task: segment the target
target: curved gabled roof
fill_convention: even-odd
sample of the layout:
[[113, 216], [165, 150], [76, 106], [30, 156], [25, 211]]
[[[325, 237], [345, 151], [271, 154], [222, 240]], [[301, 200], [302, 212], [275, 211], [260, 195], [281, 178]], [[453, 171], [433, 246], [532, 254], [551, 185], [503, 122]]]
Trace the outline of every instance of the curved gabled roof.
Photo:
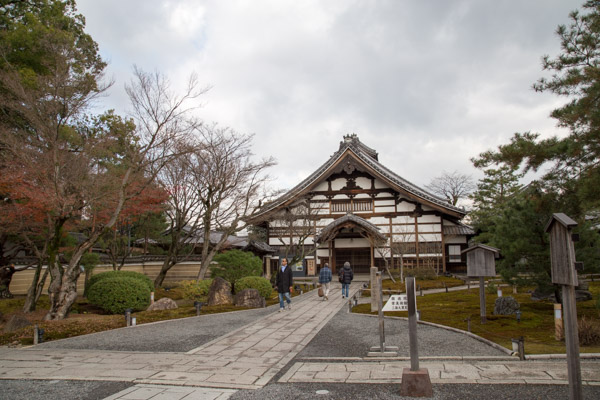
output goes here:
[[466, 214], [464, 210], [451, 204], [446, 200], [432, 194], [399, 176], [378, 162], [378, 155], [376, 151], [360, 142], [356, 134], [344, 136], [344, 141], [340, 142], [340, 148], [327, 161], [308, 177], [293, 188], [275, 200], [263, 206], [263, 208], [253, 219], [258, 220], [280, 207], [290, 204], [293, 200], [309, 191], [317, 184], [331, 173], [348, 154], [359, 162], [375, 176], [386, 182], [392, 187], [412, 198], [441, 211], [461, 218]]
[[338, 230], [350, 225], [351, 226], [357, 226], [364, 230], [376, 240], [383, 242], [387, 240], [387, 239], [380, 231], [378, 227], [364, 219], [354, 214], [350, 213], [342, 217], [338, 218], [322, 229], [322, 231], [316, 236], [315, 241], [317, 243], [321, 243], [329, 240], [335, 236]]

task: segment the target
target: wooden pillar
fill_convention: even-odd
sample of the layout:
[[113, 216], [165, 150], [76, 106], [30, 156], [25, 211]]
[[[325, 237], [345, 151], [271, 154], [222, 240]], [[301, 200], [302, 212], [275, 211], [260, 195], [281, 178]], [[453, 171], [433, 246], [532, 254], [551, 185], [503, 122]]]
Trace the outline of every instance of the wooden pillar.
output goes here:
[[335, 247], [335, 239], [332, 239], [331, 242], [331, 253], [332, 267], [332, 271], [336, 272], [336, 266]]
[[318, 246], [316, 242], [317, 232], [317, 222], [315, 219], [314, 224], [313, 240], [314, 250], [314, 258], [315, 272], [318, 276], [317, 269], [318, 271], [318, 257], [317, 259]]
[[393, 241], [393, 230], [392, 219], [393, 218], [389, 217], [389, 225], [390, 235], [389, 233], [390, 239], [389, 245], [390, 251], [390, 268], [394, 269], [395, 265], [394, 260]]
[[567, 359], [568, 373], [568, 377], [570, 389], [570, 399], [582, 399], [582, 385], [580, 361], [579, 346], [579, 341], [577, 325], [577, 315], [575, 295], [575, 287], [571, 285], [562, 285], [562, 298], [564, 310], [564, 331]]
[[479, 279], [480, 303], [480, 316], [481, 324], [485, 324], [486, 322], [486, 310], [485, 289], [485, 284], [484, 277], [480, 275]]
[[374, 256], [374, 246], [372, 240], [370, 240], [370, 259], [371, 267], [375, 267]]
[[443, 220], [444, 219], [440, 218], [441, 228], [441, 236], [442, 256], [442, 262], [443, 272], [446, 273], [447, 269], [446, 250], [445, 241], [445, 237], [443, 229]]
[[415, 225], [415, 245], [416, 267], [420, 267], [419, 245], [419, 240], [418, 235], [419, 237], [418, 222], [418, 218], [416, 215], [414, 219]]

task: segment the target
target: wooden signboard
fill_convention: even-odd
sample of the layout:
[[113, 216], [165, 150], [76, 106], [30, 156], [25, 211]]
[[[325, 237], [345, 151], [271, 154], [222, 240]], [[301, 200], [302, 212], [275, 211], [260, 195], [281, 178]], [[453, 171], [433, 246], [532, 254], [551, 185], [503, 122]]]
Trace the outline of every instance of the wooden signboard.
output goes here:
[[576, 222], [566, 215], [562, 213], [555, 213], [547, 225], [545, 231], [549, 233], [551, 254], [551, 265], [552, 283], [563, 285], [578, 286], [578, 281], [575, 266], [575, 254], [573, 242], [571, 238], [571, 229], [577, 226]]
[[461, 252], [467, 254], [467, 276], [472, 277], [488, 277], [496, 275], [495, 264], [495, 259], [499, 257], [499, 249], [481, 244], [477, 244]]

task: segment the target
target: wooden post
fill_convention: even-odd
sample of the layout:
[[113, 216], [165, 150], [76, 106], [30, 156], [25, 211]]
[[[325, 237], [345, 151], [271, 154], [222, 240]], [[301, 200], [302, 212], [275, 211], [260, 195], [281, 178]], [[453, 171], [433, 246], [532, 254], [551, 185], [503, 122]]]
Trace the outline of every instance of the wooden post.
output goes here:
[[419, 369], [418, 349], [417, 334], [416, 306], [415, 277], [408, 277], [406, 280], [407, 297], [408, 305], [409, 329], [409, 343], [411, 363], [411, 371], [418, 371]]
[[567, 358], [568, 374], [570, 390], [570, 399], [582, 399], [582, 387], [580, 361], [579, 348], [579, 341], [577, 327], [577, 316], [575, 294], [575, 290], [574, 286], [568, 285], [563, 285], [562, 289], [562, 293], [564, 309], [564, 328]]
[[545, 231], [549, 233], [552, 283], [562, 285], [564, 328], [564, 332], [566, 348], [570, 399], [582, 399], [582, 388], [577, 317], [575, 294], [575, 288], [578, 284], [578, 279], [575, 267], [575, 253], [572, 235], [572, 228], [577, 226], [576, 222], [563, 213], [554, 213], [547, 225]]
[[427, 368], [419, 369], [417, 331], [416, 310], [416, 302], [415, 281], [413, 276], [406, 279], [409, 322], [409, 342], [411, 363], [411, 367], [403, 369], [400, 395], [410, 397], [433, 397], [433, 392], [431, 382]]
[[379, 303], [377, 297], [379, 293], [378, 286], [377, 272], [377, 268], [375, 267], [371, 267], [370, 271], [371, 289], [371, 312], [377, 311], [377, 308]]
[[480, 314], [481, 324], [485, 324], [486, 322], [486, 310], [485, 289], [485, 284], [484, 277], [479, 277], [479, 281], [480, 301]]
[[380, 349], [381, 353], [385, 353], [385, 340], [384, 321], [383, 306], [383, 302], [382, 279], [381, 272], [377, 272], [378, 292], [378, 316], [379, 322], [380, 344]]

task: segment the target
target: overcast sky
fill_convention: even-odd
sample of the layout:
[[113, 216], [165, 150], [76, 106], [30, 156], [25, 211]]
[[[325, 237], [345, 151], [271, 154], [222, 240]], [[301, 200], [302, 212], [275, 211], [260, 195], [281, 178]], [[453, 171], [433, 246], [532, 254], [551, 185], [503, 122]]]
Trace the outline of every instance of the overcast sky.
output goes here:
[[219, 0], [211, 1], [189, 0], [78, 0], [78, 9], [86, 18], [88, 31], [99, 45], [101, 55], [109, 64], [106, 74], [116, 82], [100, 106], [125, 114], [128, 106], [123, 84], [130, 81], [134, 64], [147, 71], [157, 70], [169, 76], [175, 87], [195, 70], [202, 84], [213, 87], [205, 96], [198, 116], [243, 133], [255, 133], [253, 150], [257, 157], [274, 156], [279, 164], [270, 171], [278, 188], [292, 188], [336, 152], [344, 134], [356, 133], [362, 142], [378, 151], [382, 163], [406, 179], [422, 187], [442, 172], [458, 170], [477, 179], [483, 174], [473, 168], [469, 158], [508, 142], [514, 132], [536, 131], [544, 136], [564, 135], [548, 114], [566, 100], [550, 94], [535, 93], [530, 86], [543, 75], [540, 58], [545, 54], [556, 55], [560, 49], [555, 27], [568, 23], [569, 12], [580, 7], [583, 1], [563, 0], [481, 0], [446, 1], [402, 0], [392, 1], [342, 0]]

